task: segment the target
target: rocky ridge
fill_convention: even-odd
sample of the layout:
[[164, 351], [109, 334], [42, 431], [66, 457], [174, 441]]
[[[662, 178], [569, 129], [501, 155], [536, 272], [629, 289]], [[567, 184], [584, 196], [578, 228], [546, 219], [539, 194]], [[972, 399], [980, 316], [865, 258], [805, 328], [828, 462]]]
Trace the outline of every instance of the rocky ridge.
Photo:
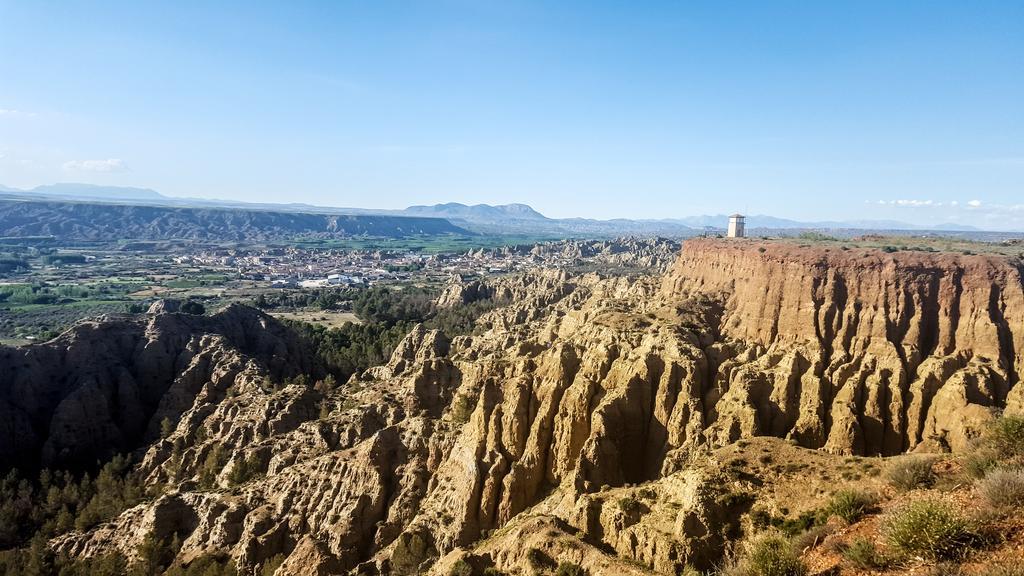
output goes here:
[[139, 317], [107, 316], [81, 322], [51, 342], [17, 348], [0, 346], [0, 419], [7, 423], [0, 431], [0, 462], [33, 470], [37, 466], [81, 469], [145, 445], [157, 437], [162, 418], [178, 419], [191, 405], [213, 403], [227, 388], [268, 378], [279, 378], [319, 372], [314, 357], [292, 333], [269, 316], [235, 304], [210, 317], [159, 313]]

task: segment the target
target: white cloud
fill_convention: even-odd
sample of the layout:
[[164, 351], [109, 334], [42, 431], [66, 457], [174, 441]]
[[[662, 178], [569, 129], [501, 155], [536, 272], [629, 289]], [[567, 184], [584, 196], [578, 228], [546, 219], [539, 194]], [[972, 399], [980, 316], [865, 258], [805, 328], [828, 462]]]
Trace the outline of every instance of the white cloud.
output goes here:
[[0, 117], [33, 117], [37, 115], [36, 113], [32, 112], [23, 111], [14, 109], [8, 109], [0, 108]]
[[62, 167], [65, 171], [113, 172], [127, 171], [127, 167], [121, 159], [112, 158], [103, 160], [73, 160], [64, 163]]
[[[983, 206], [983, 202], [979, 200], [972, 200], [965, 202], [960, 202], [955, 200], [947, 202], [930, 200], [931, 199], [896, 199], [892, 200], [878, 200], [876, 204], [884, 206], [911, 207], [920, 207], [931, 208], [948, 207], [955, 208], [963, 206], [970, 208], [979, 208]], [[990, 207], [994, 205], [985, 205]]]
[[911, 207], [935, 207], [942, 206], [943, 202], [936, 202], [932, 200], [904, 199], [899, 199], [895, 200], [879, 200], [878, 204], [883, 205], [887, 205]]

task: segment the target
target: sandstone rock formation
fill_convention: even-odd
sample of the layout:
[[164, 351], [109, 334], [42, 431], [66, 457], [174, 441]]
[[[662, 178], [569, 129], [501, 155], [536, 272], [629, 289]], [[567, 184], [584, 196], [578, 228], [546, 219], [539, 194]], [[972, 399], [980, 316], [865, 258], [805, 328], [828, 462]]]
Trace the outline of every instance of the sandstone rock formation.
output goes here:
[[[132, 422], [151, 433], [142, 469], [152, 480], [173, 486], [171, 493], [89, 533], [70, 533], [52, 544], [72, 555], [93, 555], [115, 547], [130, 555], [144, 534], [180, 535], [182, 562], [211, 550], [230, 554], [244, 573], [253, 573], [271, 556], [285, 555], [278, 576], [317, 573], [445, 574], [456, 563], [510, 570], [570, 560], [597, 573], [633, 573], [639, 565], [660, 573], [713, 565], [740, 531], [754, 491], [789, 508], [810, 498], [806, 493], [786, 495], [788, 479], [744, 477], [724, 471], [734, 442], [768, 436], [765, 453], [791, 461], [847, 455], [888, 455], [910, 450], [961, 450], [997, 410], [1024, 410], [1019, 375], [1024, 334], [1024, 295], [1020, 263], [992, 257], [826, 250], [787, 243], [688, 241], [674, 266], [663, 276], [573, 276], [557, 270], [490, 282], [487, 295], [506, 294], [510, 303], [481, 317], [477, 334], [452, 339], [418, 327], [399, 345], [388, 364], [368, 370], [325, 396], [303, 384], [266, 388], [257, 376], [291, 372], [312, 362], [290, 348], [286, 336], [267, 340], [272, 325], [252, 326], [253, 313], [194, 320], [193, 335], [160, 345], [162, 361], [137, 362], [160, 327], [193, 321], [176, 315], [159, 315], [130, 329], [88, 325], [94, 343], [83, 357], [66, 352], [54, 365], [89, 367], [102, 352], [126, 367], [67, 383], [71, 369], [2, 388], [76, 390], [100, 380], [107, 402], [114, 401], [121, 373], [161, 391], [136, 420], [106, 425], [84, 437], [106, 441]], [[179, 415], [174, 433], [153, 439], [151, 424], [159, 414]], [[70, 414], [56, 399], [48, 410], [6, 409], [9, 414]], [[3, 350], [0, 361], [14, 367], [29, 350]], [[235, 483], [232, 471], [244, 463], [259, 475]], [[65, 446], [71, 436], [51, 433], [36, 443]], [[139, 366], [174, 366], [170, 370], [151, 369], [143, 379]], [[46, 375], [43, 361], [29, 371]], [[213, 335], [207, 321], [226, 329]], [[21, 435], [39, 434], [27, 423]]]
[[806, 446], [842, 452], [890, 455], [918, 447], [964, 449], [993, 409], [1021, 410], [1023, 389], [1016, 387], [1024, 353], [1024, 296], [1021, 263], [994, 256], [911, 253], [890, 254], [873, 250], [832, 250], [801, 248], [794, 245], [692, 241], [665, 279], [662, 292], [669, 297], [718, 293], [725, 310], [718, 327], [723, 340], [741, 343], [747, 349], [739, 363], [726, 361], [717, 376], [721, 407], [710, 430], [722, 439], [735, 439], [738, 434], [790, 435]]

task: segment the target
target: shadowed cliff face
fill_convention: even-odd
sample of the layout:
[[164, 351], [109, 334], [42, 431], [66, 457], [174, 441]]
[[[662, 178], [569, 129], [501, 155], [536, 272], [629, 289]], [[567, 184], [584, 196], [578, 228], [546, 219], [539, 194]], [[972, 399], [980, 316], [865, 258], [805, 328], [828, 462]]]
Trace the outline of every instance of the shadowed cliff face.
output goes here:
[[18, 467], [30, 469], [39, 466], [63, 469], [90, 467], [118, 453], [127, 453], [154, 440], [164, 417], [174, 421], [203, 391], [224, 390], [238, 379], [287, 376], [314, 371], [313, 358], [293, 334], [272, 318], [248, 307], [232, 306], [210, 317], [175, 314], [151, 315], [143, 318], [111, 317], [80, 323], [51, 342], [18, 348], [0, 347], [0, 440], [1, 468]]
[[[527, 567], [521, 540], [542, 529], [547, 542], [576, 537], [568, 557], [599, 573], [635, 573], [626, 560], [668, 574], [690, 564], [704, 569], [719, 561], [750, 501], [731, 498], [718, 451], [738, 439], [765, 436], [791, 439], [771, 445], [781, 458], [804, 457], [798, 445], [828, 466], [832, 454], [893, 454], [908, 450], [962, 450], [998, 409], [1024, 410], [1023, 390], [1017, 383], [1024, 332], [1024, 295], [1019, 264], [987, 257], [825, 250], [780, 243], [690, 241], [665, 276], [612, 277], [543, 272], [504, 279], [487, 288], [513, 301], [481, 317], [479, 333], [451, 340], [418, 327], [398, 346], [389, 364], [368, 370], [322, 399], [300, 385], [266, 393], [243, 379], [229, 398], [214, 384], [207, 395], [181, 393], [183, 409], [173, 434], [150, 445], [141, 467], [152, 481], [179, 487], [178, 492], [130, 511], [100, 530], [62, 537], [54, 546], [73, 555], [96, 555], [115, 548], [130, 553], [146, 533], [183, 538], [182, 558], [213, 550], [229, 553], [247, 573], [278, 552], [288, 557], [278, 574], [336, 573], [358, 568], [362, 573], [447, 573], [445, 557], [471, 545], [504, 570]], [[233, 487], [229, 474], [242, 461], [254, 462], [262, 477]], [[196, 488], [212, 462], [214, 491]], [[223, 462], [209, 455], [219, 446], [229, 452]], [[217, 377], [197, 368], [195, 383]]]

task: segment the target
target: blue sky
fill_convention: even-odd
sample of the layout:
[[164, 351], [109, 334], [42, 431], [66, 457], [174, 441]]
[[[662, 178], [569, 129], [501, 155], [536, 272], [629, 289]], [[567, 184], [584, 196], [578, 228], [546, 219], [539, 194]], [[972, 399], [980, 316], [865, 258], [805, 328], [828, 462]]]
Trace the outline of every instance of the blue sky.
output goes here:
[[0, 184], [22, 187], [64, 181], [151, 187], [169, 195], [387, 208], [448, 201], [498, 203], [525, 202], [552, 216], [656, 218], [737, 211], [803, 219], [894, 218], [915, 223], [962, 222], [993, 228], [1024, 228], [1024, 3], [1000, 1], [612, 2], [416, 1], [245, 3], [0, 1]]

